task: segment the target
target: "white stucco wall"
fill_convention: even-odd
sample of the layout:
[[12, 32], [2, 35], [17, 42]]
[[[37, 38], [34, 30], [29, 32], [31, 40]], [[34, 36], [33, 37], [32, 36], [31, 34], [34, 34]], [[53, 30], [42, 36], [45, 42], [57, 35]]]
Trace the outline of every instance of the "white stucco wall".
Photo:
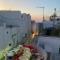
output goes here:
[[45, 45], [44, 46], [44, 49], [48, 52], [55, 53], [59, 53], [60, 43], [60, 38], [56, 37], [39, 37], [38, 40], [38, 45], [41, 44]]
[[18, 24], [18, 20], [21, 20], [21, 12], [17, 11], [6, 11], [2, 10], [4, 11], [0, 11], [0, 19], [6, 23], [9, 24], [13, 25], [17, 25]]
[[[18, 39], [19, 42], [21, 37], [19, 36], [20, 34], [19, 30], [18, 32], [19, 28], [10, 28], [0, 27], [0, 50], [1, 50], [7, 47], [9, 44], [10, 42], [13, 46], [13, 39], [15, 42], [14, 46], [15, 45], [16, 45]], [[13, 37], [11, 36], [14, 35]]]

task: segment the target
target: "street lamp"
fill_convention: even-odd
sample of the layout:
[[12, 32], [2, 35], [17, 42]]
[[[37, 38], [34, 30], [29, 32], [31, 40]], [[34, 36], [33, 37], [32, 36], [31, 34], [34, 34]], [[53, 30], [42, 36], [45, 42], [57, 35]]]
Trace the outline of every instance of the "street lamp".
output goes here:
[[46, 7], [36, 7], [38, 8], [42, 8], [43, 10], [43, 22], [44, 20], [44, 8]]

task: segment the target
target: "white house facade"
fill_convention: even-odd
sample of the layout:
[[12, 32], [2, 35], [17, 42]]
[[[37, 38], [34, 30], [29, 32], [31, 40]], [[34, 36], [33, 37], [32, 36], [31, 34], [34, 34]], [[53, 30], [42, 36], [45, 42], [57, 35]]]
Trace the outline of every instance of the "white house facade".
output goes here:
[[21, 39], [26, 35], [24, 34], [29, 34], [27, 33], [31, 32], [31, 18], [30, 14], [22, 13], [19, 11], [6, 11], [2, 10], [4, 11], [0, 11], [0, 50], [4, 49], [2, 48], [6, 48], [6, 47], [9, 43], [13, 44], [17, 44], [16, 43], [21, 41]]

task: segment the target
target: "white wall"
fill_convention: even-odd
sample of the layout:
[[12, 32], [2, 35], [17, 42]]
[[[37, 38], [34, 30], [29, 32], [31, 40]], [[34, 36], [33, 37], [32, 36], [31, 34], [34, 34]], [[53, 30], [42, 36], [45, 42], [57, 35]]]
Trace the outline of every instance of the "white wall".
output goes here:
[[21, 18], [20, 23], [20, 30], [22, 35], [24, 36], [25, 34], [30, 32], [31, 30], [31, 17], [24, 13], [23, 15], [22, 13], [23, 18]]
[[[19, 42], [21, 37], [17, 35], [20, 35], [20, 32], [19, 31], [20, 31], [19, 28], [16, 28], [16, 27], [15, 28], [5, 28], [5, 27], [0, 27], [0, 50], [1, 50], [5, 48], [9, 45], [10, 42], [13, 45], [13, 40], [15, 41], [15, 44], [14, 45], [16, 45], [18, 39]], [[13, 38], [12, 35], [14, 35]], [[18, 30], [19, 30], [19, 31]], [[15, 39], [15, 40], [14, 40]]]
[[46, 51], [48, 52], [55, 53], [59, 53], [60, 42], [60, 38], [54, 37], [42, 37], [42, 36], [38, 38], [38, 46], [40, 44], [44, 45]]

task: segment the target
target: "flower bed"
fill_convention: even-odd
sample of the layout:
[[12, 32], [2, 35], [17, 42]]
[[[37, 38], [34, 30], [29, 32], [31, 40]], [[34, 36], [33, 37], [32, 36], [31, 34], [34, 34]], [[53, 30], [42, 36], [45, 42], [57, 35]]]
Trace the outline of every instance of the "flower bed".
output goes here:
[[33, 60], [31, 59], [35, 58], [35, 60], [39, 58], [40, 60], [41, 56], [41, 55], [38, 51], [37, 47], [32, 46], [34, 45], [24, 44], [26, 45], [20, 45], [7, 53], [6, 60], [10, 60], [8, 59], [13, 60]]

